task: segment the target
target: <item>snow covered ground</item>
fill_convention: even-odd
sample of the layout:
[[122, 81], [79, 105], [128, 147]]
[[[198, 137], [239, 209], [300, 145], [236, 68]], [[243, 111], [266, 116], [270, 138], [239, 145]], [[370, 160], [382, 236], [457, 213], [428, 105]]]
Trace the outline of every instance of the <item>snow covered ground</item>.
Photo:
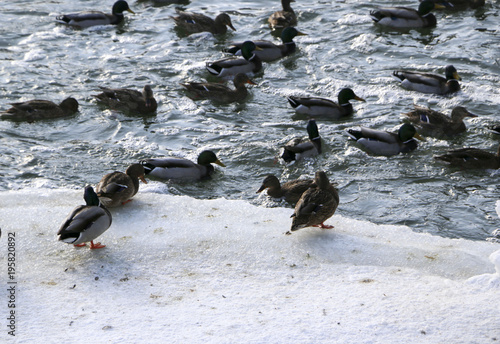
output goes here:
[[[113, 225], [97, 240], [108, 246], [99, 250], [75, 247], [56, 241], [56, 232], [67, 215], [76, 205], [83, 204], [83, 190], [25, 190], [0, 193], [0, 254], [3, 264], [0, 310], [1, 320], [0, 343], [364, 343], [500, 343], [500, 244], [451, 239], [416, 233], [406, 227], [375, 224], [335, 215], [326, 223], [336, 226], [330, 230], [307, 228], [289, 235], [283, 235], [290, 227], [292, 209], [256, 207], [244, 201], [204, 200], [155, 193], [154, 185], [147, 184], [131, 202], [113, 211]], [[7, 267], [15, 249], [15, 271], [9, 275]], [[14, 329], [9, 328], [12, 309]]]

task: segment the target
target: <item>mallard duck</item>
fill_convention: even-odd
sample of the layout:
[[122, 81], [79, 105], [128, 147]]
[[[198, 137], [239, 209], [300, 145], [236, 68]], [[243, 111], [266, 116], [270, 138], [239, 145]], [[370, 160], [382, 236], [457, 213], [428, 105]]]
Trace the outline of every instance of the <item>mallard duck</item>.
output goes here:
[[235, 88], [234, 90], [224, 85], [217, 83], [212, 83], [208, 82], [202, 83], [197, 83], [195, 82], [180, 84], [186, 88], [192, 99], [209, 99], [221, 103], [239, 102], [245, 99], [248, 94], [245, 84], [249, 84], [256, 85], [245, 73], [238, 73], [233, 80]]
[[309, 227], [332, 228], [334, 226], [324, 225], [324, 222], [334, 214], [339, 204], [339, 196], [336, 189], [329, 181], [326, 173], [322, 171], [316, 172], [313, 185], [303, 193], [296, 205], [290, 230], [292, 232], [302, 228]]
[[227, 31], [227, 27], [230, 27], [232, 30], [237, 31], [232, 24], [229, 14], [223, 13], [216, 16], [215, 20], [207, 16], [202, 14], [189, 12], [177, 11], [178, 16], [174, 17], [173, 18], [178, 28], [184, 33], [188, 35], [196, 33], [205, 32], [209, 32], [213, 34], [225, 34]]
[[434, 157], [435, 159], [447, 162], [450, 166], [465, 169], [498, 169], [500, 166], [500, 144], [495, 155], [494, 154], [484, 150], [476, 148], [464, 148], [450, 151], [446, 154]]
[[252, 74], [259, 72], [262, 68], [262, 60], [253, 52], [256, 50], [261, 50], [251, 41], [245, 41], [242, 45], [241, 51], [243, 57], [230, 57], [211, 62], [206, 62], [206, 68], [210, 73], [219, 77], [230, 77], [239, 73]]
[[308, 138], [295, 138], [291, 140], [283, 147], [283, 151], [281, 157], [286, 163], [290, 163], [293, 161], [299, 161], [305, 158], [311, 157], [319, 155], [322, 151], [321, 142], [321, 138], [319, 134], [318, 128], [315, 120], [309, 120], [306, 129], [308, 134]]
[[390, 156], [402, 153], [407, 153], [417, 148], [418, 144], [414, 138], [423, 139], [416, 131], [415, 127], [408, 123], [404, 123], [399, 129], [397, 133], [371, 129], [362, 127], [359, 130], [351, 129], [346, 130], [346, 133], [370, 152], [375, 155]]
[[125, 173], [117, 171], [106, 174], [100, 181], [96, 187], [96, 192], [102, 204], [107, 207], [115, 207], [129, 202], [134, 195], [139, 191], [139, 178], [146, 184], [148, 184], [144, 177], [145, 173], [144, 168], [141, 164], [137, 163], [129, 166], [125, 172]]
[[79, 103], [73, 98], [69, 97], [62, 101], [59, 105], [47, 100], [31, 100], [23, 102], [11, 103], [12, 107], [1, 114], [1, 118], [16, 121], [26, 121], [31, 122], [35, 120], [57, 118], [72, 115], [78, 111]]
[[371, 11], [370, 14], [371, 18], [378, 24], [394, 28], [414, 28], [431, 27], [436, 26], [436, 17], [430, 12], [434, 9], [439, 8], [445, 8], [443, 5], [426, 0], [419, 4], [418, 10], [405, 7], [391, 7], [381, 8]]
[[115, 25], [121, 23], [124, 19], [123, 11], [127, 11], [134, 14], [135, 14], [129, 7], [128, 3], [123, 0], [119, 0], [114, 3], [112, 9], [112, 13], [108, 14], [98, 11], [88, 11], [84, 12], [61, 15], [55, 18], [56, 20], [69, 25], [84, 28], [99, 25]]
[[[277, 45], [272, 42], [263, 40], [253, 40], [254, 44], [262, 50], [255, 51], [255, 54], [264, 62], [270, 62], [286, 56], [290, 55], [294, 53], [296, 49], [296, 45], [292, 38], [297, 37], [295, 36], [307, 35], [301, 32], [300, 32], [293, 27], [287, 27], [282, 31], [281, 35], [281, 39], [284, 44]], [[244, 42], [237, 42], [232, 44], [229, 48], [225, 49], [225, 51], [234, 55], [241, 55], [241, 47]]]
[[445, 74], [446, 78], [435, 74], [409, 71], [394, 71], [393, 75], [402, 81], [400, 85], [407, 89], [425, 93], [432, 93], [440, 95], [445, 95], [459, 91], [460, 87], [458, 80], [462, 80], [454, 66], [449, 65], [445, 67]]
[[366, 101], [359, 97], [349, 88], [342, 88], [338, 95], [338, 104], [328, 99], [313, 97], [297, 97], [291, 96], [287, 98], [290, 105], [294, 108], [296, 113], [303, 114], [313, 117], [322, 117], [336, 120], [353, 114], [353, 109], [352, 105], [349, 101], [351, 100]]
[[313, 183], [313, 179], [299, 179], [286, 182], [281, 185], [277, 177], [273, 175], [268, 175], [264, 180], [261, 186], [256, 192], [259, 193], [266, 189], [268, 195], [274, 198], [284, 198], [286, 202], [292, 203], [296, 203], [300, 198], [303, 192], [305, 192]]
[[464, 117], [477, 117], [477, 115], [471, 113], [465, 107], [459, 106], [452, 109], [451, 118], [439, 112], [423, 107], [415, 105], [415, 109], [413, 111], [403, 114], [408, 120], [419, 128], [419, 133], [440, 138], [450, 138], [466, 131], [466, 127], [463, 121]]
[[157, 110], [157, 102], [153, 95], [153, 91], [149, 85], [145, 85], [143, 89], [142, 93], [136, 90], [124, 88], [112, 89], [111, 88], [99, 87], [103, 92], [94, 96], [100, 104], [104, 105], [112, 109], [126, 112], [143, 114], [152, 113]]
[[145, 159], [140, 162], [143, 166], [146, 174], [147, 175], [163, 179], [188, 180], [199, 180], [208, 178], [214, 171], [213, 163], [223, 167], [226, 166], [221, 162], [220, 162], [215, 153], [206, 149], [200, 153], [198, 157], [197, 164], [187, 159], [174, 157]]
[[112, 222], [112, 217], [109, 211], [101, 204], [97, 195], [91, 186], [86, 186], [84, 192], [84, 198], [86, 205], [77, 206], [68, 216], [60, 228], [57, 234], [60, 241], [79, 247], [86, 246], [85, 242], [90, 242], [90, 249], [96, 249], [106, 247], [98, 243], [92, 242], [107, 230], [110, 226]]
[[293, 9], [291, 8], [290, 3], [296, 0], [281, 0], [283, 10], [274, 12], [269, 18], [268, 21], [270, 28], [274, 30], [278, 30], [283, 29], [290, 26], [297, 26], [297, 17]]

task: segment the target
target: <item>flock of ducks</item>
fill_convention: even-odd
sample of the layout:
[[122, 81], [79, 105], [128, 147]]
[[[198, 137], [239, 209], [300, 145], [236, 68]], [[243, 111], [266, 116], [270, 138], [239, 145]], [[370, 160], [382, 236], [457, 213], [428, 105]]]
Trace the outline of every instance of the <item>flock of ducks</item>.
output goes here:
[[[124, 173], [116, 171], [105, 175], [97, 185], [95, 192], [91, 185], [84, 188], [85, 205], [78, 206], [70, 213], [58, 231], [58, 240], [80, 247], [89, 241], [91, 249], [106, 247], [93, 241], [111, 226], [112, 220], [108, 207], [117, 207], [130, 201], [139, 190], [139, 179], [146, 183], [145, 175], [159, 179], [200, 180], [209, 177], [214, 171], [214, 164], [225, 166], [212, 151], [207, 150], [200, 153], [196, 163], [182, 158], [150, 158], [131, 165]], [[304, 34], [296, 29], [297, 17], [290, 4], [293, 0], [281, 0], [283, 9], [272, 14], [268, 20], [270, 28], [279, 35], [283, 44], [279, 45], [263, 40], [236, 42], [223, 51], [233, 56], [206, 63], [206, 71], [220, 78], [233, 80], [234, 90], [220, 83], [194, 82], [180, 84], [193, 99], [208, 99], [223, 103], [243, 101], [248, 93], [245, 84], [255, 84], [249, 76], [261, 71], [263, 62], [270, 62], [295, 53], [296, 47], [293, 38]], [[454, 108], [450, 117], [431, 109], [415, 106], [414, 110], [404, 115], [408, 122], [403, 124], [396, 133], [364, 128], [346, 130], [346, 134], [371, 154], [389, 156], [414, 150], [418, 145], [415, 138], [423, 140], [416, 128], [424, 135], [449, 139], [467, 130], [462, 119], [477, 116], [460, 106]], [[281, 184], [273, 174], [266, 177], [257, 193], [267, 190], [269, 197], [280, 198], [295, 205], [290, 232], [309, 226], [332, 228], [323, 223], [334, 214], [339, 203], [339, 196], [335, 185], [331, 183], [324, 171], [318, 171], [313, 179], [298, 179]], [[288, 96], [288, 101], [296, 113], [308, 116], [307, 131], [309, 137], [293, 139], [284, 146], [280, 158], [287, 163], [322, 154], [321, 140], [315, 118], [339, 119], [353, 114], [352, 100], [365, 101], [349, 88], [344, 88], [339, 91], [337, 102], [325, 98]], [[436, 25], [436, 18], [431, 14], [432, 9], [453, 6], [453, 2], [474, 7], [481, 6], [485, 2], [478, 0], [433, 1], [425, 0], [415, 9], [400, 7], [380, 8], [369, 13], [377, 25], [399, 28], [428, 27]], [[101, 88], [102, 92], [94, 96], [98, 103], [109, 108], [132, 113], [154, 113], [158, 106], [150, 86], [146, 85], [142, 90]], [[409, 90], [440, 95], [449, 95], [460, 90], [459, 77], [456, 69], [450, 65], [445, 67], [445, 77], [434, 74], [409, 71], [394, 71], [393, 75], [401, 81], [401, 86]], [[2, 119], [27, 121], [68, 116], [78, 111], [78, 102], [73, 98], [67, 98], [58, 105], [48, 100], [32, 100], [15, 104], [1, 115]], [[177, 30], [184, 35], [202, 32], [210, 32], [215, 35], [225, 34], [228, 28], [236, 31], [228, 14], [222, 13], [213, 19], [202, 14], [178, 11], [177, 16], [173, 18]], [[113, 6], [111, 14], [93, 11], [62, 15], [57, 17], [57, 21], [75, 27], [84, 28], [96, 25], [116, 25], [124, 20], [123, 11], [133, 12], [125, 0], [117, 0]], [[434, 158], [462, 168], [500, 168], [500, 149], [499, 145], [499, 151], [495, 154], [472, 148], [456, 150]]]

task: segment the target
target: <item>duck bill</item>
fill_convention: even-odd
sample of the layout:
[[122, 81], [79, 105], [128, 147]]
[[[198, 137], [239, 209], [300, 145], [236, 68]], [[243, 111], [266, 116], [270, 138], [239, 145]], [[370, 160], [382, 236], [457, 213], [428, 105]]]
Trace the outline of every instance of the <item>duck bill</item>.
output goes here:
[[142, 182], [146, 184], [147, 184], [147, 182], [144, 176], [145, 175], [139, 177]]
[[420, 140], [421, 141], [426, 141], [426, 139], [419, 134], [417, 132], [416, 134], [415, 132], [414, 137]]
[[453, 75], [454, 79], [459, 80], [461, 81], [462, 79], [457, 72], [454, 72]]
[[[448, 6], [444, 5], [445, 4], [450, 4], [446, 2], [443, 2], [443, 4], [438, 4], [440, 3], [435, 3], [434, 8], [435, 9], [444, 9]], [[451, 7], [453, 7], [452, 5]]]
[[130, 8], [128, 9], [127, 10], [127, 11], [133, 14], [135, 14], [135, 12], [133, 12]]
[[253, 85], [258, 85], [256, 83], [249, 79], [249, 80], [246, 81], [246, 83]]
[[223, 164], [220, 160], [216, 160], [214, 163], [222, 167], [226, 167], [227, 166]]
[[259, 193], [266, 189], [266, 186], [262, 185], [257, 191], [256, 193]]
[[365, 100], [364, 99], [357, 96], [355, 96], [354, 99], [360, 101], [365, 102]]
[[258, 46], [257, 47], [256, 45], [255, 50], [260, 51], [264, 50]]
[[307, 36], [308, 34], [298, 31], [297, 30], [297, 34], [295, 35], [300, 36]]
[[234, 27], [231, 22], [230, 24], [229, 22], [228, 26], [234, 31], [236, 31], [236, 27], [235, 29]]

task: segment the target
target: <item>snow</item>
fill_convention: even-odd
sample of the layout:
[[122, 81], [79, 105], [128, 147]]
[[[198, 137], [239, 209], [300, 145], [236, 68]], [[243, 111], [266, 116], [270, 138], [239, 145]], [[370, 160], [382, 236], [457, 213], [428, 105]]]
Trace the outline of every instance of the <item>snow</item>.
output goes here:
[[416, 232], [405, 226], [379, 225], [335, 215], [325, 223], [336, 226], [330, 230], [307, 228], [286, 236], [291, 223], [292, 208], [266, 208], [235, 200], [199, 200], [187, 197], [158, 194], [151, 183], [142, 187], [132, 202], [112, 211], [114, 224], [97, 240], [108, 246], [99, 250], [78, 248], [56, 241], [56, 234], [63, 220], [75, 206], [83, 203], [83, 190], [65, 190], [27, 189], [0, 193], [0, 212], [1, 224], [0, 255], [5, 265], [2, 275], [7, 277], [7, 238], [15, 232], [16, 266], [16, 322], [15, 337], [8, 334], [7, 279], [0, 291], [2, 301], [0, 343], [17, 343], [493, 343], [500, 340], [500, 245], [496, 243], [443, 238]]

